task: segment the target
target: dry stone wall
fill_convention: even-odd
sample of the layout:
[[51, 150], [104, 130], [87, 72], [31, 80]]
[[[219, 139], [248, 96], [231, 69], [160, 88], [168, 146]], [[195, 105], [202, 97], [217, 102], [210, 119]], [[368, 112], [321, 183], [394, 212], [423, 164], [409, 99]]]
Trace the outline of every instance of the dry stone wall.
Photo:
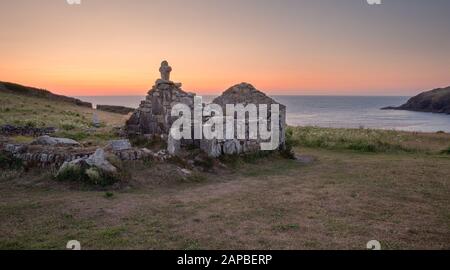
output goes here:
[[[0, 151], [4, 151], [11, 154], [14, 157], [21, 160], [26, 163], [36, 164], [42, 167], [51, 166], [59, 166], [66, 162], [73, 161], [79, 159], [86, 159], [95, 153], [98, 148], [83, 148], [61, 147], [46, 147], [16, 144], [0, 144]], [[170, 157], [166, 151], [154, 152], [145, 148], [131, 148], [129, 149], [116, 151], [112, 150], [107, 150], [123, 161], [135, 161], [149, 159], [160, 161], [166, 160]]]
[[31, 136], [35, 137], [37, 136], [48, 135], [56, 132], [56, 128], [52, 127], [47, 127], [41, 128], [25, 126], [1, 125], [3, 126], [0, 126], [0, 135], [9, 136], [15, 136], [19, 135], [24, 136]]

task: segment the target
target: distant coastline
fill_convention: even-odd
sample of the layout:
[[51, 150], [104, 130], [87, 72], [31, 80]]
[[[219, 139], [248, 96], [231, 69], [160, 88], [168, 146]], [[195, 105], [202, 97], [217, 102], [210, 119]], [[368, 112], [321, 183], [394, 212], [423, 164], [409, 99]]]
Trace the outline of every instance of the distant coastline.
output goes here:
[[405, 110], [421, 112], [426, 112], [439, 113], [450, 114], [450, 86], [445, 88], [439, 88], [421, 93], [411, 98], [404, 104], [400, 106], [396, 107], [391, 106], [382, 108], [382, 109], [387, 110]]
[[[450, 132], [450, 119], [447, 115], [433, 114], [409, 111], [391, 110], [380, 110], [380, 108], [393, 104], [403, 104], [411, 97], [405, 96], [324, 96], [296, 95], [286, 96], [272, 95], [273, 98], [281, 103], [286, 105], [288, 110], [287, 119], [288, 124], [294, 126], [311, 126], [341, 128], [357, 128], [392, 129], [404, 131], [425, 132], [435, 132], [439, 131]], [[101, 104], [121, 106], [136, 108], [145, 96], [77, 96], [77, 98], [96, 104]], [[209, 102], [214, 99], [214, 95], [207, 96], [203, 95], [203, 102]]]
[[[450, 133], [450, 117], [445, 114], [435, 114], [425, 113], [420, 110], [403, 110], [403, 108], [393, 108], [393, 110], [379, 110], [387, 105], [396, 104], [407, 104], [418, 97], [411, 98], [404, 96], [329, 96], [293, 95], [289, 96], [273, 95], [274, 99], [287, 106], [287, 123], [292, 126], [310, 126], [340, 128], [360, 128], [383, 129], [419, 132], [435, 132], [442, 131]], [[17, 94], [34, 96], [43, 98], [60, 100], [76, 104], [76, 105], [90, 107], [100, 105], [106, 105], [101, 107], [107, 111], [128, 114], [138, 107], [144, 96], [80, 96], [75, 98], [52, 94], [48, 91], [36, 88], [23, 86], [15, 84], [11, 84]], [[203, 95], [203, 102], [210, 102], [217, 96], [213, 95]], [[2, 84], [4, 90], [11, 91]], [[434, 95], [438, 91], [434, 90], [430, 92]], [[424, 94], [417, 96], [423, 98]]]

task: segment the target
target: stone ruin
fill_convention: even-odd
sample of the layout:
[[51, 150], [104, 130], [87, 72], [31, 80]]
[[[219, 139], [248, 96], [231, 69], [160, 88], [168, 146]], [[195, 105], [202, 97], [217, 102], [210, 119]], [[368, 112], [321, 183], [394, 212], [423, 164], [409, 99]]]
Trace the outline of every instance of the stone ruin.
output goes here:
[[181, 83], [175, 83], [169, 80], [170, 76], [171, 68], [165, 60], [161, 66], [160, 70], [161, 74], [161, 79], [158, 79], [146, 97], [146, 99], [142, 101], [139, 107], [132, 115], [126, 124], [126, 130], [128, 135], [157, 136], [167, 139], [172, 123], [177, 119], [171, 118], [171, 109], [174, 104], [181, 103], [185, 104], [192, 108], [194, 104], [194, 95], [183, 91], [181, 88]]
[[[196, 95], [181, 90], [181, 84], [170, 81], [170, 73], [172, 69], [167, 62], [163, 62], [160, 69], [161, 76], [149, 92], [146, 98], [134, 112], [126, 124], [125, 129], [129, 136], [141, 136], [151, 139], [156, 137], [161, 138], [167, 142], [167, 150], [161, 150], [154, 152], [145, 148], [133, 148], [129, 141], [124, 139], [120, 140], [110, 141], [106, 147], [98, 148], [94, 146], [84, 145], [70, 139], [50, 137], [46, 134], [56, 131], [52, 128], [39, 130], [35, 129], [22, 129], [11, 126], [1, 126], [0, 134], [10, 136], [21, 134], [31, 134], [39, 137], [29, 144], [15, 144], [5, 140], [0, 135], [0, 152], [21, 160], [26, 164], [47, 167], [61, 166], [67, 164], [87, 163], [96, 161], [100, 167], [105, 164], [104, 159], [99, 157], [106, 157], [106, 153], [124, 161], [147, 160], [166, 161], [174, 155], [182, 155], [184, 147], [188, 146], [200, 149], [209, 156], [214, 158], [223, 155], [230, 155], [260, 151], [261, 139], [183, 139], [179, 141], [170, 136], [170, 129], [178, 117], [172, 117], [171, 112], [174, 105], [181, 103], [189, 107], [194, 118], [194, 107], [204, 109], [207, 105], [196, 102]], [[278, 103], [249, 84], [241, 83], [228, 89], [220, 96], [213, 100], [225, 113], [227, 104], [257, 105], [264, 104], [269, 105]], [[281, 149], [285, 146], [286, 114], [286, 107], [280, 104], [279, 127], [280, 132], [279, 145]], [[203, 126], [210, 120], [211, 116], [201, 116]], [[245, 119], [245, 127], [248, 132], [249, 119]], [[271, 111], [269, 110], [266, 117], [270, 123]], [[194, 120], [189, 132], [194, 133]], [[234, 122], [236, 128], [237, 120], [235, 115]]]
[[[214, 99], [212, 103], [220, 105], [225, 113], [227, 104], [241, 104], [245, 106], [252, 104], [258, 105], [263, 104], [267, 104], [269, 111], [267, 115], [267, 120], [270, 124], [271, 113], [270, 108], [270, 104], [278, 104], [280, 116], [279, 123], [280, 136], [279, 141], [279, 148], [284, 148], [285, 144], [286, 118], [286, 108], [284, 105], [280, 104], [262, 92], [256, 89], [253, 85], [246, 83], [242, 83], [233, 86], [228, 89], [220, 96]], [[209, 156], [216, 157], [223, 155], [229, 155], [260, 151], [260, 145], [263, 141], [260, 139], [253, 140], [249, 139], [241, 140], [237, 139], [229, 140], [205, 140], [205, 139], [200, 142], [200, 147], [203, 151], [207, 152]], [[249, 123], [247, 118], [245, 123], [247, 132]], [[235, 128], [237, 125], [235, 122]]]
[[[253, 140], [249, 139], [226, 139], [220, 140], [216, 139], [186, 140], [178, 141], [173, 139], [170, 135], [170, 129], [173, 123], [178, 118], [171, 116], [172, 107], [176, 104], [181, 103], [186, 104], [193, 112], [195, 94], [185, 92], [181, 88], [181, 83], [177, 83], [170, 81], [170, 73], [173, 69], [168, 65], [167, 61], [163, 61], [160, 68], [161, 76], [157, 81], [139, 107], [132, 115], [126, 124], [126, 131], [129, 136], [143, 136], [148, 138], [159, 137], [167, 141], [169, 153], [175, 155], [179, 153], [181, 148], [186, 145], [192, 145], [201, 149], [211, 157], [218, 157], [222, 155], [230, 155], [260, 151], [260, 139]], [[225, 104], [253, 104], [257, 105], [264, 104], [268, 105], [269, 111], [267, 115], [268, 121], [270, 124], [270, 104], [279, 104], [280, 120], [280, 126], [279, 149], [284, 148], [285, 144], [286, 118], [286, 107], [255, 88], [250, 84], [246, 83], [242, 83], [231, 87], [220, 96], [213, 100], [213, 103], [220, 105], [225, 113]], [[203, 122], [207, 121], [209, 117], [203, 117]], [[245, 127], [248, 129], [248, 120]], [[193, 126], [191, 130], [193, 134]]]

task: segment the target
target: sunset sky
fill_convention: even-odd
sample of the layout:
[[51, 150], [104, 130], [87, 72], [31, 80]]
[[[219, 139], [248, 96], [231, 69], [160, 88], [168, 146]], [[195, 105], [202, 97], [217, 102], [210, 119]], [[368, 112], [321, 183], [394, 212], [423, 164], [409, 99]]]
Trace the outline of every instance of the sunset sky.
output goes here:
[[270, 94], [343, 95], [412, 95], [424, 90], [450, 85], [450, 0], [384, 0], [382, 5], [368, 5], [366, 0], [157, 0], [82, 0], [82, 5], [70, 5], [64, 0], [0, 0], [0, 80], [45, 88], [57, 93], [76, 96], [91, 95], [144, 95], [159, 76], [158, 70], [161, 60], [167, 59], [173, 68], [172, 80], [183, 83], [183, 89], [203, 94], [216, 94], [237, 83], [245, 81]]

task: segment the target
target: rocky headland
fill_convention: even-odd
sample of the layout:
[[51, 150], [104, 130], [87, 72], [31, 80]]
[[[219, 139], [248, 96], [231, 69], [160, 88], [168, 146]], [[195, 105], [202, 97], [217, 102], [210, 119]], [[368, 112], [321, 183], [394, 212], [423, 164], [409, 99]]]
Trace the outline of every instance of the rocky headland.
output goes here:
[[443, 113], [450, 114], [450, 86], [445, 88], [440, 88], [425, 92], [413, 97], [407, 101], [408, 102], [398, 107], [392, 106], [383, 108], [381, 109], [388, 110], [405, 110], [423, 112]]

